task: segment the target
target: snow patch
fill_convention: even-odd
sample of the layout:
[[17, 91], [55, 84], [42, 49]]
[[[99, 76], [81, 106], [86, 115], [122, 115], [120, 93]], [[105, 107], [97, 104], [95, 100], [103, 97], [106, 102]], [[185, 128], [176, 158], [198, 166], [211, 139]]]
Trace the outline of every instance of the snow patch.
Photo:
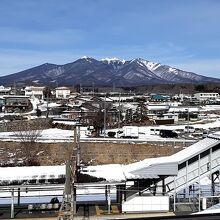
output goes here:
[[121, 60], [115, 57], [111, 58], [104, 58], [100, 60], [103, 61], [107, 61], [108, 63], [115, 62], [120, 62], [124, 64], [126, 61], [125, 60]]
[[156, 63], [148, 61], [142, 60], [142, 62], [150, 71], [154, 71], [155, 70], [162, 65], [160, 63]]
[[171, 67], [170, 66], [168, 71], [177, 75], [178, 75], [178, 73], [177, 69]]

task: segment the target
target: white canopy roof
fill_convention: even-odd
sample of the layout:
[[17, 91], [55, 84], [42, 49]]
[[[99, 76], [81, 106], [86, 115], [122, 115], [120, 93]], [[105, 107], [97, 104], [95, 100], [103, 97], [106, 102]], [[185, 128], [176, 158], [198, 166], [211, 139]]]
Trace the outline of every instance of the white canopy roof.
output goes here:
[[29, 180], [48, 179], [55, 179], [59, 178], [63, 175], [65, 175], [65, 166], [63, 165], [61, 166], [40, 166], [20, 167], [1, 167], [0, 170], [0, 182], [3, 181], [16, 181]]

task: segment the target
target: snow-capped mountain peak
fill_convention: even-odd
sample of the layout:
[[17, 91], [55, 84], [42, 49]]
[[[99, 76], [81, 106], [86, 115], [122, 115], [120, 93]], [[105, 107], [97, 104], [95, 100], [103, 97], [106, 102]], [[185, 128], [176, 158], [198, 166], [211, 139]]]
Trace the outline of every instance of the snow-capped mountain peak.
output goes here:
[[80, 58], [80, 60], [84, 60], [91, 63], [93, 59], [94, 60], [96, 60], [92, 57], [86, 56], [84, 56]]
[[120, 62], [124, 64], [126, 61], [125, 60], [121, 60], [115, 57], [111, 58], [104, 58], [100, 60], [103, 61], [104, 61], [108, 63], [115, 62]]
[[20, 83], [25, 83], [31, 81], [37, 81], [45, 85], [54, 80], [61, 85], [70, 85], [83, 83], [83, 85], [90, 85], [94, 83], [101, 86], [106, 85], [108, 86], [114, 84], [118, 86], [132, 86], [152, 84], [179, 83], [191, 83], [220, 82], [220, 79], [202, 76], [194, 73], [185, 71], [155, 62], [148, 61], [141, 58], [139, 58], [127, 61], [116, 58], [106, 58], [99, 60], [86, 56], [85, 56], [73, 62], [63, 65], [49, 64], [45, 64], [26, 70], [6, 76], [0, 77], [1, 83], [7, 85], [12, 84], [15, 80]]
[[162, 65], [159, 63], [148, 61], [141, 58], [137, 58], [139, 59], [135, 59], [131, 60], [131, 64], [133, 62], [135, 62], [142, 66], [143, 67], [147, 67], [147, 69], [153, 72], [155, 70]]
[[94, 59], [93, 58], [88, 56], [84, 56], [79, 59], [92, 59], [90, 58]]
[[151, 70], [152, 71], [156, 70], [157, 68], [161, 66], [161, 64], [160, 63], [156, 63], [148, 61], [144, 61], [145, 64], [147, 68]]

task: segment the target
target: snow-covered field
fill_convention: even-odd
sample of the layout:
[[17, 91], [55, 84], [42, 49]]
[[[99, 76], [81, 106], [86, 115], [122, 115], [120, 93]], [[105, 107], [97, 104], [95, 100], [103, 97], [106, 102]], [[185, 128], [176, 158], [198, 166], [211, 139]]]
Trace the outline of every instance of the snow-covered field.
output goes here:
[[[141, 142], [158, 141], [162, 142], [167, 141], [186, 142], [188, 141], [184, 139], [164, 138], [163, 138], [157, 135], [151, 135], [150, 133], [150, 129], [146, 127], [140, 127], [140, 131], [144, 132], [144, 134], [139, 134], [139, 138], [137, 139], [126, 139], [108, 138], [107, 136], [105, 139], [103, 134], [101, 138], [90, 138], [86, 136], [86, 127], [82, 128], [81, 127], [80, 137], [81, 141], [93, 141], [91, 142], [98, 141], [127, 141], [129, 140], [133, 142], [137, 142], [143, 141]], [[60, 142], [73, 141], [74, 135], [74, 131], [68, 130], [59, 129], [55, 128], [50, 128], [52, 129], [46, 129], [42, 131], [40, 135], [37, 139], [38, 142], [48, 142], [46, 143]], [[15, 132], [0, 132], [0, 137], [1, 141], [20, 141]], [[192, 140], [189, 141], [192, 142]]]
[[[150, 129], [154, 128], [154, 129], [158, 128], [159, 129], [180, 130], [184, 130], [184, 129], [186, 125], [163, 125], [159, 126], [143, 126], [138, 127], [139, 134], [139, 138], [135, 140], [136, 139], [132, 139], [132, 141], [188, 141], [184, 139], [164, 138], [163, 138], [158, 135], [152, 135]], [[54, 128], [50, 128], [52, 129], [46, 129], [42, 131], [40, 136], [37, 141], [51, 142], [66, 141], [72, 141], [72, 140], [74, 136], [74, 131], [72, 130], [66, 130]], [[201, 123], [197, 123], [193, 124], [193, 128], [203, 129], [207, 130], [215, 128], [220, 128], [220, 119], [216, 119], [212, 122], [206, 123], [207, 124]], [[102, 135], [103, 139], [99, 138], [90, 138], [86, 136], [87, 127], [81, 127], [80, 130], [80, 136], [81, 140], [90, 141], [101, 140], [110, 141], [117, 140], [116, 138], [104, 138], [104, 135]], [[0, 132], [0, 139], [3, 140], [10, 140], [10, 141], [14, 140], [18, 140], [17, 135], [16, 137], [15, 132]], [[106, 133], [110, 131], [115, 131], [116, 133], [119, 129], [108, 129], [110, 130], [106, 130]], [[118, 140], [122, 140], [123, 139], [118, 139]]]

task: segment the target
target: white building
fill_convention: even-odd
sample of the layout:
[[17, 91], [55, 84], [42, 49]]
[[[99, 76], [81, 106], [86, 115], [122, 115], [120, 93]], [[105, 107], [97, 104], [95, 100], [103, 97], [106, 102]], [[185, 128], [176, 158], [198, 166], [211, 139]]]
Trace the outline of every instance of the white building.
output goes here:
[[0, 95], [9, 95], [12, 90], [11, 87], [8, 87], [0, 86]]
[[66, 99], [70, 97], [70, 94], [71, 90], [67, 87], [58, 87], [55, 89], [56, 93], [56, 98], [59, 99]]
[[148, 112], [147, 116], [152, 120], [158, 120], [164, 121], [169, 120], [173, 120], [173, 122], [177, 122], [178, 120], [178, 113], [173, 112], [169, 112], [170, 107], [169, 104], [166, 103], [162, 104], [150, 104], [150, 102], [147, 106]]
[[196, 93], [195, 92], [194, 97], [201, 101], [210, 100], [214, 100], [220, 95], [217, 93]]
[[34, 96], [40, 99], [43, 99], [44, 97], [44, 91], [45, 87], [38, 87], [32, 86], [28, 86], [24, 88], [25, 92], [25, 96], [30, 96], [28, 97], [33, 96]]

